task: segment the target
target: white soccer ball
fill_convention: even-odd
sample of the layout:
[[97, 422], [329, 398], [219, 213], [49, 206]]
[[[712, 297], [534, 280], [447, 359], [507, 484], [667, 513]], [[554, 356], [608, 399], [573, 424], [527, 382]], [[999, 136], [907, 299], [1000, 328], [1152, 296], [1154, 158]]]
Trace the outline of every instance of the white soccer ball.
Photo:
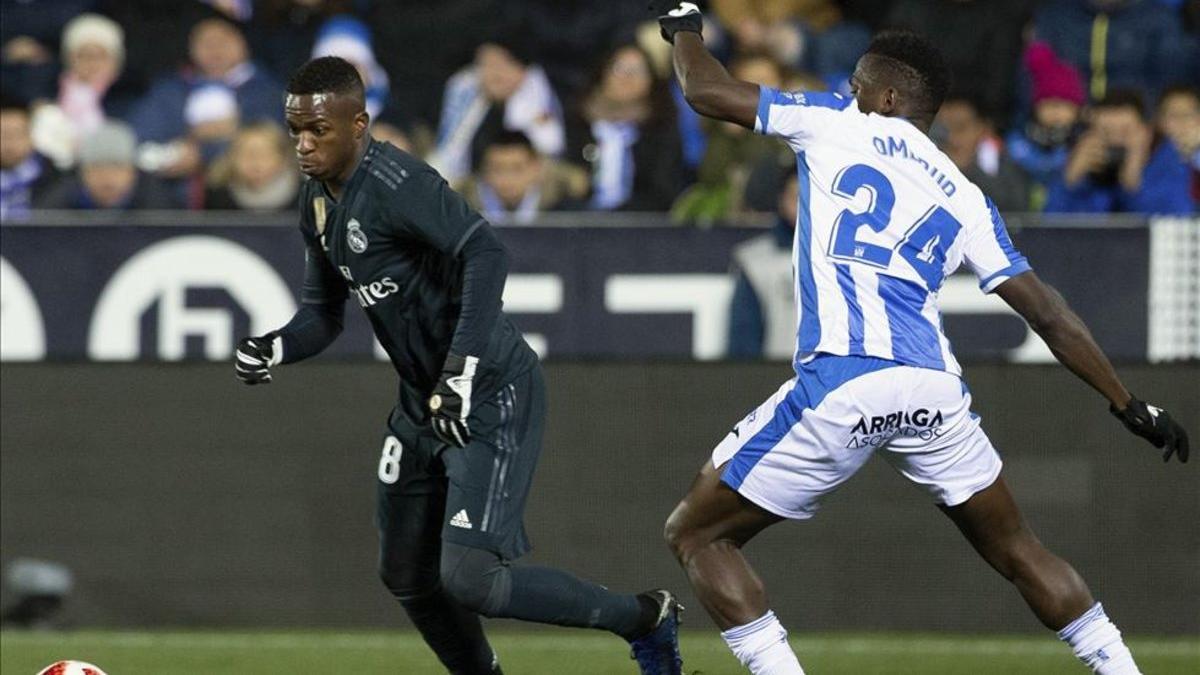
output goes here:
[[98, 667], [92, 664], [86, 662], [71, 660], [65, 660], [51, 664], [40, 671], [37, 675], [106, 675], [106, 673]]

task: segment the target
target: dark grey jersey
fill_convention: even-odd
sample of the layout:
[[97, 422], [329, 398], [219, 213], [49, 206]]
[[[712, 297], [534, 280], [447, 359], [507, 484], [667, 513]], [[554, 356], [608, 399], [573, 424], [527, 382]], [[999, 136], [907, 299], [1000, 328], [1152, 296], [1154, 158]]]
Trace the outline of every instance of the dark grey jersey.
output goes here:
[[320, 181], [308, 180], [302, 188], [300, 228], [307, 243], [306, 277], [301, 300], [304, 305], [341, 305], [349, 296], [362, 307], [401, 379], [401, 398], [407, 413], [424, 419], [424, 403], [438, 381], [445, 358], [452, 347], [479, 352], [462, 354], [479, 357], [474, 398], [485, 397], [537, 363], [536, 357], [509, 318], [499, 311], [499, 296], [504, 284], [503, 272], [487, 282], [500, 287], [486, 289], [495, 302], [495, 319], [472, 322], [477, 335], [463, 335], [459, 322], [463, 310], [464, 264], [463, 252], [474, 237], [491, 237], [490, 227], [430, 166], [389, 144], [372, 141], [338, 201], [333, 199]]

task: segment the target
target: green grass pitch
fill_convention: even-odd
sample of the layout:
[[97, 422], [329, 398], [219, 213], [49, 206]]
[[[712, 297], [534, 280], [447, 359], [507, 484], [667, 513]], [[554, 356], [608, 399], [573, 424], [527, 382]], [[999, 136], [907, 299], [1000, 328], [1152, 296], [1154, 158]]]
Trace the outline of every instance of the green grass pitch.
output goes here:
[[[205, 632], [70, 632], [64, 633], [5, 631], [0, 634], [0, 670], [5, 675], [32, 675], [53, 661], [69, 658], [93, 662], [111, 675], [323, 674], [327, 673], [436, 675], [443, 672], [415, 632], [281, 632], [277, 631]], [[913, 634], [823, 634], [798, 636], [791, 641], [809, 674], [898, 675], [1016, 675], [1081, 674], [1087, 673], [1052, 636], [1028, 637]], [[550, 630], [537, 632], [497, 632], [491, 637], [508, 675], [624, 675], [637, 673], [623, 642], [609, 636], [581, 631]], [[1147, 675], [1200, 674], [1200, 636], [1187, 638], [1133, 638], [1129, 643]], [[744, 673], [716, 634], [696, 631], [683, 634], [685, 672], [710, 675]]]

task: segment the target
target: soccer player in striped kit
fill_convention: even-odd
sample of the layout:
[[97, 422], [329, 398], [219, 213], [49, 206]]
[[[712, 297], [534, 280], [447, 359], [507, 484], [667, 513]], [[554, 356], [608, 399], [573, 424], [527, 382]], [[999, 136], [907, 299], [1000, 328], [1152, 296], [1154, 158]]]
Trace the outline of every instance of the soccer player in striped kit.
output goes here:
[[1186, 433], [1166, 412], [1131, 396], [1081, 321], [1055, 291], [1042, 282], [1010, 240], [997, 208], [937, 148], [927, 134], [949, 85], [949, 73], [936, 46], [914, 33], [879, 34], [855, 67], [849, 97], [828, 93], [789, 93], [733, 79], [703, 46], [701, 14], [694, 3], [656, 2], [663, 37], [672, 43], [674, 67], [689, 104], [701, 114], [783, 138], [796, 153], [800, 184], [799, 212], [794, 243], [795, 290], [799, 316], [794, 364], [797, 375], [742, 421], [719, 443], [665, 526], [667, 539], [701, 600], [738, 659], [754, 674], [791, 675], [804, 673], [767, 601], [765, 590], [739, 549], [760, 531], [784, 519], [811, 519], [822, 500], [877, 453], [929, 494], [987, 562], [1014, 584], [1039, 620], [1057, 633], [1094, 672], [1113, 675], [1139, 672], [1119, 632], [1073, 567], [1043, 547], [1024, 521], [1003, 479], [1000, 459], [970, 408], [971, 398], [941, 325], [936, 294], [945, 278], [965, 262], [985, 293], [995, 293], [1025, 318], [1063, 364], [1100, 393], [1126, 428], [1186, 462], [1189, 448]]

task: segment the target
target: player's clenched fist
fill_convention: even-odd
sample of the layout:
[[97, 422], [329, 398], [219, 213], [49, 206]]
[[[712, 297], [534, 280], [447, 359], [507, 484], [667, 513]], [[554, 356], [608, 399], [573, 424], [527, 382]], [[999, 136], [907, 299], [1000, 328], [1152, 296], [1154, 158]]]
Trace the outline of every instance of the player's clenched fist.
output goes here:
[[479, 358], [471, 356], [465, 357], [450, 353], [446, 359], [440, 379], [434, 390], [429, 402], [433, 428], [436, 434], [442, 441], [460, 448], [465, 447], [470, 441], [470, 432], [468, 424], [471, 407], [472, 384]]
[[270, 366], [278, 362], [280, 355], [274, 346], [275, 337], [272, 333], [259, 337], [250, 337], [244, 338], [238, 343], [235, 358], [235, 371], [239, 380], [248, 385], [265, 384], [271, 382]]
[[675, 34], [679, 32], [693, 32], [698, 34], [702, 33], [702, 17], [698, 4], [691, 2], [679, 2], [675, 0], [651, 0], [650, 9], [658, 18], [662, 37], [667, 41], [673, 44]]
[[1176, 454], [1181, 462], [1187, 463], [1190, 451], [1188, 435], [1184, 429], [1164, 410], [1133, 397], [1123, 410], [1118, 410], [1114, 407], [1110, 407], [1110, 412], [1120, 420], [1129, 431], [1147, 440], [1156, 447], [1164, 450], [1163, 458], [1164, 462], [1169, 461], [1172, 454]]

